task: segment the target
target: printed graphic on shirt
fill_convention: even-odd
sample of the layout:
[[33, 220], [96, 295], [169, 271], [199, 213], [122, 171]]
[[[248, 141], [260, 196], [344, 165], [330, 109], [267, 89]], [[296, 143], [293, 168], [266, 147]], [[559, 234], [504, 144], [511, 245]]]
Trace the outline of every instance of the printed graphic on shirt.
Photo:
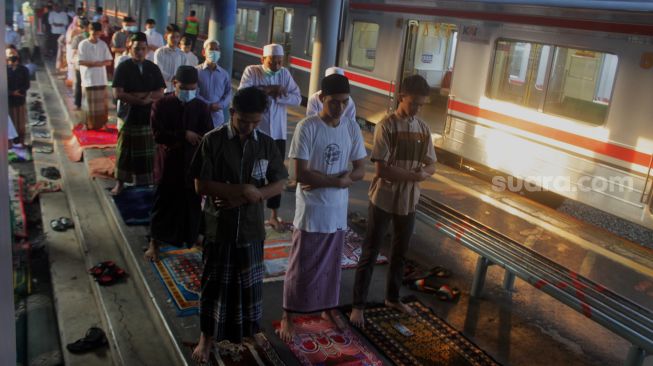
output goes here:
[[342, 153], [342, 152], [339, 145], [335, 143], [330, 143], [332, 144], [327, 145], [325, 149], [323, 154], [325, 163], [328, 165], [332, 165], [340, 160]]
[[259, 159], [255, 161], [251, 175], [253, 179], [258, 180], [260, 180], [265, 179], [268, 165], [268, 160], [266, 159]]

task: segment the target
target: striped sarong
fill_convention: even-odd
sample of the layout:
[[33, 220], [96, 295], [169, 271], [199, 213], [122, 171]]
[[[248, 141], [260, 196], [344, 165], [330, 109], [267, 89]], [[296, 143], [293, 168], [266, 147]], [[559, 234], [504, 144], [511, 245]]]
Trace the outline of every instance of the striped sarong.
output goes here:
[[227, 340], [233, 343], [241, 343], [243, 337], [251, 337], [259, 331], [259, 323], [262, 317], [262, 284], [264, 271], [263, 260], [263, 242], [257, 243], [236, 244], [232, 243], [205, 243], [205, 249], [203, 258], [204, 266], [201, 282], [200, 313], [200, 329], [206, 336], [213, 336], [215, 341]]
[[26, 104], [16, 106], [9, 106], [9, 115], [13, 123], [19, 138], [20, 142], [23, 142], [25, 136], [26, 130], [27, 117], [27, 113]]
[[95, 86], [93, 87], [86, 87], [84, 91], [85, 99], [86, 123], [87, 129], [101, 129], [106, 125], [108, 118], [108, 98], [105, 86]]
[[289, 257], [288, 268], [284, 279], [283, 306], [285, 311], [299, 313], [312, 313], [338, 307], [341, 273], [341, 260], [345, 237], [345, 230], [339, 230], [333, 233], [315, 233], [294, 229], [292, 237], [292, 246]]
[[115, 175], [117, 179], [123, 182], [130, 182], [139, 185], [153, 185], [154, 140], [150, 125], [148, 124], [133, 125], [127, 122], [119, 132], [116, 150], [116, 162]]

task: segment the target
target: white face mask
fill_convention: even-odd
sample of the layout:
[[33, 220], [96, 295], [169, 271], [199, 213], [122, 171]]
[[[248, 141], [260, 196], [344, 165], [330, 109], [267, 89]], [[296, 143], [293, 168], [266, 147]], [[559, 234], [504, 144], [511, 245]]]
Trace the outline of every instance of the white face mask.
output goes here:
[[217, 63], [219, 61], [221, 54], [221, 52], [219, 51], [211, 50], [207, 52], [206, 59], [211, 62], [213, 63]]

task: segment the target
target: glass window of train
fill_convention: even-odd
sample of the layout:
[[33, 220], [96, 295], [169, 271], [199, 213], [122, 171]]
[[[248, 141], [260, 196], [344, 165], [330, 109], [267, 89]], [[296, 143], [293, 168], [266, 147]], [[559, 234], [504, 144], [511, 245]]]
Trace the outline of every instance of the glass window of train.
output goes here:
[[310, 15], [308, 25], [309, 23], [307, 38], [307, 42], [306, 53], [308, 56], [312, 56], [314, 43], [315, 41], [316, 33], [317, 17], [315, 16], [311, 16]]
[[247, 42], [256, 42], [258, 38], [259, 20], [260, 13], [259, 10], [248, 9], [247, 12], [246, 38]]
[[379, 25], [375, 23], [363, 22], [357, 21], [353, 23], [353, 27], [349, 59], [350, 66], [372, 71], [375, 65], [377, 44], [379, 31]]
[[562, 47], [556, 47], [544, 105], [544, 112], [598, 125], [602, 125], [605, 120], [610, 102], [617, 68], [617, 56], [600, 52]]
[[246, 9], [238, 8], [237, 7], [236, 22], [236, 27], [235, 38], [239, 40], [244, 40], [245, 38], [246, 20]]

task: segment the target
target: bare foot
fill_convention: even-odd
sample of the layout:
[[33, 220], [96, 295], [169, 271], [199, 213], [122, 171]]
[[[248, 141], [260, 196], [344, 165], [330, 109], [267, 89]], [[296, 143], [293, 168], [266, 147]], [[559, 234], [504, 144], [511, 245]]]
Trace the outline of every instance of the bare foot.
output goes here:
[[191, 356], [194, 361], [200, 364], [204, 364], [209, 362], [209, 358], [211, 351], [211, 338], [206, 336], [202, 333], [198, 344], [193, 351], [192, 356]]
[[110, 194], [114, 196], [115, 196], [119, 195], [122, 191], [124, 186], [123, 187], [123, 183], [121, 181], [117, 181], [116, 185], [111, 189]]
[[393, 308], [407, 314], [411, 316], [417, 316], [417, 312], [409, 306], [401, 302], [393, 302], [386, 300], [385, 301], [385, 305], [391, 308]]
[[350, 322], [357, 327], [362, 328], [364, 328], [364, 311], [363, 309], [353, 308], [351, 313], [350, 316]]
[[156, 261], [160, 260], [158, 256], [159, 252], [158, 246], [152, 239], [149, 244], [149, 248], [144, 252], [144, 258], [147, 260], [152, 261]]
[[275, 231], [280, 232], [280, 233], [285, 231], [285, 226], [282, 220], [278, 217], [274, 211], [270, 218], [267, 222]]
[[282, 317], [280, 329], [276, 330], [277, 335], [285, 342], [291, 342], [295, 336], [294, 329], [294, 325], [292, 321], [292, 316], [284, 311], [284, 315]]

